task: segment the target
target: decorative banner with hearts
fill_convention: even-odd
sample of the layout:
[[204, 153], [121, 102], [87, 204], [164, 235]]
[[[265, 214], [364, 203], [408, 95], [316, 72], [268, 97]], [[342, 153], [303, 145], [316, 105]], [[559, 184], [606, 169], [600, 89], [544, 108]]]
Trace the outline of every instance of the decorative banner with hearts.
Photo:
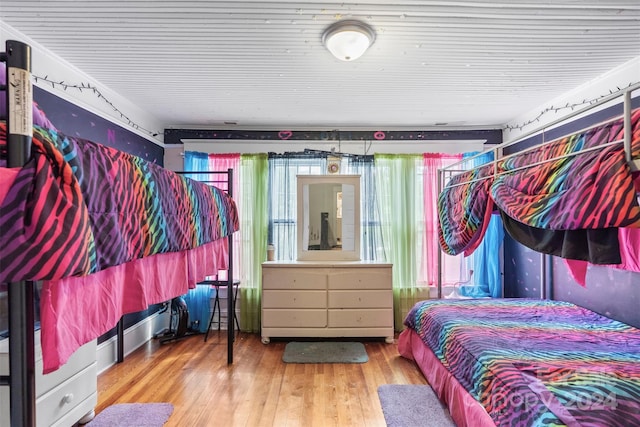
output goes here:
[[181, 144], [183, 139], [247, 140], [266, 141], [381, 141], [389, 142], [394, 141], [416, 141], [483, 140], [485, 144], [497, 144], [502, 142], [502, 129], [467, 130], [415, 130], [411, 131], [379, 130], [346, 131], [334, 130], [329, 131], [303, 130], [282, 130], [278, 131], [270, 130], [220, 130], [198, 129], [165, 129], [164, 140], [165, 144]]

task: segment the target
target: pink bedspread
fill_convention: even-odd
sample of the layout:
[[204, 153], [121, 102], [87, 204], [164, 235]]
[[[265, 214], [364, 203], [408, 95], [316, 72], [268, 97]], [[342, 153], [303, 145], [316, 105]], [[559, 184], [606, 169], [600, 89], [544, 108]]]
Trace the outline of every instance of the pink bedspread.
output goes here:
[[88, 276], [72, 277], [54, 281], [44, 281], [41, 296], [41, 337], [43, 353], [43, 370], [45, 374], [58, 369], [80, 346], [105, 333], [115, 326], [123, 314], [132, 313], [146, 309], [149, 305], [163, 302], [184, 294], [207, 276], [227, 268], [228, 252], [228, 239], [221, 239], [191, 250], [174, 253], [159, 254], [103, 270]]

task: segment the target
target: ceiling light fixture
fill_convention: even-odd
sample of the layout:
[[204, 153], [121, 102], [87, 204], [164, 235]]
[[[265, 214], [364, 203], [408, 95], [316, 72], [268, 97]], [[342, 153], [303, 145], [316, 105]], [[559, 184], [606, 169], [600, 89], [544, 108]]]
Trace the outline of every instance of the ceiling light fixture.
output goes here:
[[322, 41], [325, 47], [337, 58], [343, 61], [352, 61], [362, 56], [369, 47], [375, 41], [375, 34], [372, 28], [368, 25], [360, 21], [354, 20], [343, 20], [335, 23], [328, 27], [324, 32], [322, 36]]

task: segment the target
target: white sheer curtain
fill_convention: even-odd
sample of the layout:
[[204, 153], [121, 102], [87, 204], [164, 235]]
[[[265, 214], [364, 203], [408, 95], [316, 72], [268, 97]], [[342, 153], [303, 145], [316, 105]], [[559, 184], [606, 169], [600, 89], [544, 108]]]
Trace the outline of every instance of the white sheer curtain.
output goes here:
[[373, 156], [348, 156], [342, 163], [341, 169], [345, 174], [360, 175], [361, 214], [361, 260], [384, 261], [386, 257], [382, 237], [379, 208], [377, 200], [374, 160]]
[[275, 245], [275, 260], [295, 260], [297, 256], [297, 184], [296, 175], [313, 175], [324, 174], [326, 167], [326, 159], [315, 154], [295, 153], [286, 153], [281, 155], [269, 154], [269, 182], [268, 186], [270, 193], [269, 202], [268, 237], [269, 243]]

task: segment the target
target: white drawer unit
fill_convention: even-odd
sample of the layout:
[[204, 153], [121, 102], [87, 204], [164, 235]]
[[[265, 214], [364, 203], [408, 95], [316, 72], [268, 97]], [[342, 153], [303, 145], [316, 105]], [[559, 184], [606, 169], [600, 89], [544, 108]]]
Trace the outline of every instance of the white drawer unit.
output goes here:
[[308, 261], [286, 262], [270, 261], [262, 264], [262, 309], [261, 328], [262, 342], [268, 344], [272, 337], [383, 337], [389, 343], [393, 342], [394, 331], [393, 326], [392, 264], [355, 261]]
[[[88, 422], [93, 418], [94, 408], [97, 403], [97, 371], [96, 354], [97, 342], [94, 340], [82, 346], [69, 358], [68, 362], [57, 370], [46, 375], [42, 375], [42, 359], [40, 346], [39, 330], [35, 335], [36, 349], [35, 377], [36, 399], [36, 425], [40, 427], [51, 426], [68, 427], [74, 425], [79, 421]], [[9, 387], [0, 387], [0, 427], [9, 427], [10, 399]], [[0, 341], [0, 374], [9, 375], [8, 339]]]

